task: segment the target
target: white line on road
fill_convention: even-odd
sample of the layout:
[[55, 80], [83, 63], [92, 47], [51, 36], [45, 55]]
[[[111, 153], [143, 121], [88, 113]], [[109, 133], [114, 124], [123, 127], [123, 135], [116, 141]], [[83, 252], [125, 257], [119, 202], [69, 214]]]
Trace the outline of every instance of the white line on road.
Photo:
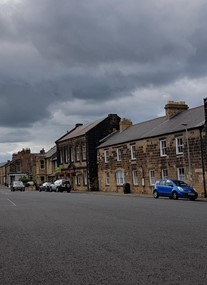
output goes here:
[[17, 205], [9, 199], [7, 199], [9, 202], [15, 206]]

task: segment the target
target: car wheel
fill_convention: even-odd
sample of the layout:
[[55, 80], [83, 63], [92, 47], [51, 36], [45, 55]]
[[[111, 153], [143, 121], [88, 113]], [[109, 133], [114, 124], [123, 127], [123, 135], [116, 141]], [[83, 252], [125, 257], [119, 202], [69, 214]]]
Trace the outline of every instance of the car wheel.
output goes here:
[[158, 198], [159, 198], [158, 192], [155, 190], [154, 189], [153, 196], [153, 197], [157, 199]]
[[178, 198], [178, 195], [176, 191], [175, 190], [172, 194], [172, 198], [175, 200], [179, 199]]

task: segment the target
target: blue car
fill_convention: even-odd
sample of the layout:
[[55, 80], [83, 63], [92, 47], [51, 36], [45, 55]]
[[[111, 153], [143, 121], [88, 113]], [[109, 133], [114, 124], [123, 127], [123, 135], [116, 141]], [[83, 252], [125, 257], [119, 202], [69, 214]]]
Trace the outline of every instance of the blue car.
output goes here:
[[187, 198], [191, 200], [193, 200], [197, 199], [198, 195], [194, 188], [189, 185], [183, 181], [174, 179], [160, 179], [160, 180], [156, 182], [154, 187], [153, 196], [155, 198], [159, 198], [160, 196], [167, 197], [174, 199], [183, 198]]

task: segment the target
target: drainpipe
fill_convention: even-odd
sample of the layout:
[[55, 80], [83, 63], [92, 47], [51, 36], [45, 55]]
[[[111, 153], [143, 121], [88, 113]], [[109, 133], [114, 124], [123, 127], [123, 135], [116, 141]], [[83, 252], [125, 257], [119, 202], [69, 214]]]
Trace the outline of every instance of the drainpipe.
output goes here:
[[201, 150], [201, 156], [202, 164], [203, 180], [204, 193], [204, 197], [207, 198], [206, 184], [205, 173], [204, 158], [203, 149], [203, 145], [202, 130], [200, 129], [199, 128], [200, 134]]

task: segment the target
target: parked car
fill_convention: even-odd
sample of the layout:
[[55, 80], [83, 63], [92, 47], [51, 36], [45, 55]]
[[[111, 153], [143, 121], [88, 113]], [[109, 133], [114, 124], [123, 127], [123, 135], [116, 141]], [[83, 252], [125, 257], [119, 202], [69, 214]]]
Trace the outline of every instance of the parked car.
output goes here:
[[57, 191], [57, 185], [56, 185], [53, 183], [51, 183], [50, 188], [51, 193], [53, 191]]
[[13, 181], [11, 184], [11, 191], [19, 191], [17, 190], [21, 191], [25, 191], [25, 187], [22, 181]]
[[167, 197], [174, 199], [183, 198], [187, 198], [191, 200], [193, 200], [197, 199], [198, 195], [194, 188], [183, 181], [174, 179], [161, 179], [155, 183], [153, 194], [154, 198], [159, 198], [160, 196]]
[[47, 191], [45, 192], [51, 191], [51, 183], [47, 182], [44, 182], [43, 184], [39, 186], [39, 192], [43, 191]]
[[59, 192], [67, 191], [69, 193], [71, 190], [71, 185], [69, 180], [61, 179], [57, 180], [54, 182], [54, 184], [56, 187], [56, 191]]

